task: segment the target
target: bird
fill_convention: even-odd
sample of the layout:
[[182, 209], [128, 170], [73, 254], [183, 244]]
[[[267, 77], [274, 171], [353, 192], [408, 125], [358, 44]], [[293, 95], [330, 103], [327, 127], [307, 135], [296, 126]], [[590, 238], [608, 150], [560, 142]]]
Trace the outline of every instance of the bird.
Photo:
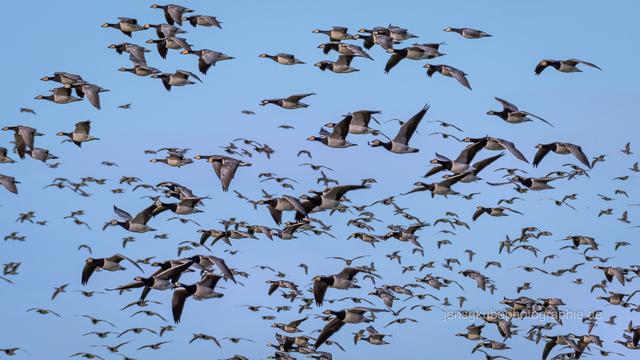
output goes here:
[[408, 144], [416, 130], [420, 122], [430, 108], [428, 104], [427, 104], [417, 113], [402, 125], [395, 138], [387, 142], [377, 139], [373, 140], [368, 144], [372, 147], [382, 147], [391, 152], [398, 154], [415, 153], [419, 151], [419, 149], [410, 147]]
[[458, 81], [461, 85], [470, 90], [472, 90], [469, 82], [467, 78], [466, 79], [467, 74], [460, 70], [452, 66], [447, 65], [443, 64], [436, 65], [430, 64], [426, 64], [422, 66], [427, 70], [427, 76], [431, 77], [437, 72], [444, 76], [452, 77]]
[[454, 32], [460, 35], [465, 38], [470, 39], [478, 39], [486, 37], [491, 37], [493, 36], [483, 31], [471, 28], [456, 28], [448, 27], [443, 30], [443, 31], [448, 32]]
[[581, 64], [601, 70], [603, 69], [592, 63], [572, 58], [573, 59], [561, 60], [555, 60], [547, 59], [539, 61], [534, 70], [535, 75], [540, 75], [546, 68], [550, 66], [560, 72], [566, 73], [579, 72], [583, 72], [576, 66]]

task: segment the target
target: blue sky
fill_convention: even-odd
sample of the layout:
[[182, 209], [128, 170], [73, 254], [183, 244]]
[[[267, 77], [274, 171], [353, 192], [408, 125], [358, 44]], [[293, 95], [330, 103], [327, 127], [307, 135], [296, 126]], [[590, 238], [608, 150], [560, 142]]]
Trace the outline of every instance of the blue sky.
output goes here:
[[[62, 358], [79, 351], [94, 351], [109, 359], [108, 354], [92, 345], [134, 340], [121, 351], [135, 358], [149, 358], [151, 353], [134, 349], [160, 340], [152, 335], [103, 340], [81, 336], [84, 332], [113, 329], [93, 326], [76, 314], [88, 314], [114, 322], [120, 331], [137, 325], [156, 329], [165, 324], [156, 319], [129, 318], [131, 311], [118, 311], [137, 295], [100, 294], [88, 299], [71, 291], [83, 289], [78, 281], [87, 254], [76, 249], [80, 243], [90, 244], [96, 258], [122, 252], [133, 258], [173, 259], [178, 242], [197, 239], [197, 225], [166, 222], [166, 214], [152, 221], [153, 227], [172, 236], [166, 240], [154, 240], [152, 234], [134, 235], [137, 241], [121, 249], [121, 238], [130, 235], [121, 228], [99, 229], [112, 215], [113, 204], [133, 213], [148, 205], [144, 191], [111, 194], [121, 175], [136, 176], [151, 184], [173, 180], [192, 188], [197, 195], [210, 195], [202, 214], [191, 217], [205, 228], [218, 227], [217, 220], [234, 216], [256, 224], [274, 225], [265, 209], [256, 210], [230, 193], [222, 193], [210, 165], [200, 162], [178, 169], [151, 163], [142, 150], [167, 146], [192, 148], [191, 155], [222, 153], [220, 147], [241, 136], [268, 144], [277, 151], [270, 161], [260, 154], [249, 160], [254, 166], [239, 169], [231, 188], [258, 199], [261, 188], [278, 193], [279, 187], [257, 183], [257, 174], [268, 171], [299, 180], [294, 196], [316, 187], [315, 174], [296, 158], [297, 150], [309, 149], [315, 162], [335, 169], [328, 175], [347, 185], [369, 176], [379, 180], [371, 189], [348, 195], [355, 204], [364, 204], [408, 190], [426, 171], [435, 151], [455, 157], [462, 145], [426, 134], [447, 129], [423, 121], [411, 143], [420, 153], [400, 156], [366, 146], [369, 136], [350, 136], [359, 146], [348, 149], [331, 149], [305, 140], [327, 122], [339, 120], [342, 114], [361, 109], [383, 110], [380, 120], [409, 118], [427, 102], [432, 106], [424, 120], [444, 120], [460, 126], [468, 137], [488, 135], [510, 139], [531, 159], [537, 143], [564, 141], [582, 145], [588, 157], [607, 153], [607, 160], [592, 171], [591, 178], [556, 182], [557, 190], [524, 194], [525, 201], [512, 206], [525, 213], [504, 218], [481, 218], [468, 230], [458, 230], [452, 246], [437, 250], [438, 228], [428, 227], [420, 233], [426, 257], [412, 256], [409, 244], [390, 241], [375, 249], [345, 237], [357, 229], [345, 226], [350, 214], [318, 216], [333, 225], [334, 238], [301, 235], [294, 241], [243, 240], [234, 242], [235, 257], [222, 252], [227, 245], [217, 243], [212, 250], [234, 267], [252, 273], [244, 287], [224, 284], [225, 298], [187, 304], [180, 327], [168, 336], [172, 342], [152, 355], [158, 359], [203, 355], [217, 359], [240, 353], [250, 358], [265, 358], [270, 352], [264, 345], [275, 341], [270, 324], [237, 304], [284, 305], [286, 300], [265, 295], [271, 274], [251, 267], [270, 264], [301, 286], [310, 283], [312, 275], [340, 272], [342, 264], [324, 257], [370, 255], [387, 284], [404, 284], [425, 273], [404, 274], [383, 255], [401, 249], [404, 265], [436, 260], [435, 274], [459, 280], [456, 271], [468, 268], [482, 271], [496, 282], [499, 290], [493, 297], [478, 290], [470, 279], [462, 279], [468, 309], [496, 309], [503, 296], [515, 298], [515, 287], [528, 280], [534, 284], [526, 297], [563, 297], [568, 309], [587, 311], [602, 306], [587, 287], [603, 278], [586, 264], [577, 275], [554, 278], [507, 269], [516, 265], [541, 266], [541, 260], [527, 254], [497, 255], [498, 242], [507, 234], [514, 237], [523, 226], [537, 226], [555, 234], [533, 244], [548, 254], [559, 251], [561, 236], [580, 234], [594, 236], [602, 245], [601, 256], [616, 256], [612, 263], [623, 267], [635, 263], [637, 230], [615, 220], [627, 205], [636, 202], [637, 176], [621, 184], [610, 179], [625, 174], [638, 156], [625, 156], [619, 151], [627, 141], [637, 141], [638, 127], [632, 116], [639, 94], [632, 66], [638, 56], [637, 2], [620, 0], [613, 6], [595, 6], [574, 2], [459, 2], [407, 1], [384, 5], [363, 1], [329, 4], [292, 1], [180, 2], [200, 13], [217, 16], [224, 29], [184, 27], [193, 47], [221, 51], [237, 58], [214, 66], [201, 84], [165, 91], [159, 81], [116, 71], [129, 63], [126, 55], [118, 55], [106, 46], [126, 41], [143, 45], [155, 32], [139, 32], [131, 40], [117, 30], [99, 28], [119, 16], [135, 17], [142, 23], [165, 22], [160, 10], [149, 9], [150, 1], [71, 2], [56, 3], [27, 1], [3, 3], [7, 43], [1, 60], [3, 75], [2, 125], [31, 125], [47, 135], [37, 138], [37, 146], [49, 148], [63, 164], [56, 170], [30, 159], [0, 166], [0, 172], [21, 180], [19, 196], [0, 190], [1, 236], [16, 230], [29, 238], [26, 242], [3, 242], [0, 263], [23, 262], [13, 284], [0, 283], [3, 328], [0, 347], [24, 347], [36, 358]], [[468, 73], [473, 92], [438, 74], [428, 79], [420, 61], [403, 61], [387, 75], [382, 71], [388, 56], [379, 46], [369, 51], [375, 62], [356, 58], [352, 65], [361, 71], [345, 75], [318, 71], [312, 64], [327, 57], [316, 46], [328, 39], [310, 30], [338, 25], [348, 26], [352, 34], [362, 27], [390, 25], [403, 26], [419, 37], [416, 42], [444, 42], [444, 56], [429, 62], [449, 64]], [[394, 335], [389, 346], [352, 345], [351, 334], [361, 327], [347, 326], [333, 338], [347, 348], [347, 353], [328, 347], [337, 359], [427, 355], [467, 359], [473, 343], [453, 336], [468, 324], [461, 320], [443, 322], [440, 312], [402, 314], [419, 319], [419, 323], [387, 327]], [[476, 205], [493, 206], [499, 199], [516, 195], [509, 186], [493, 188], [481, 182], [456, 186], [457, 191], [483, 193], [472, 201], [426, 197], [423, 193], [401, 198], [398, 203], [429, 223], [450, 209], [469, 222]], [[64, 105], [32, 100], [37, 94], [45, 94], [54, 84], [38, 80], [57, 71], [69, 71], [112, 91], [101, 95], [103, 110], [96, 110], [86, 102]], [[499, 106], [492, 97], [502, 97], [552, 122], [554, 128], [538, 122], [512, 126], [484, 113]], [[587, 68], [581, 74], [563, 74], [548, 70], [537, 78], [532, 71], [539, 59], [573, 57], [597, 63], [604, 71]], [[74, 180], [87, 176], [108, 178], [107, 186], [92, 185], [86, 199], [67, 190], [41, 189], [58, 175]], [[606, 349], [626, 352], [616, 343], [627, 320], [640, 321], [637, 315], [608, 306], [602, 316], [618, 315], [619, 326], [600, 325], [593, 331], [606, 340]], [[178, 69], [197, 71], [197, 59], [171, 50], [165, 62], [149, 45], [148, 64], [168, 72]], [[53, 135], [90, 118], [93, 134], [101, 139], [78, 148]], [[260, 100], [305, 92], [318, 93], [306, 99], [308, 109], [289, 111], [272, 106], [258, 107]], [[138, 273], [133, 268], [122, 273], [96, 273], [86, 289], [99, 290], [127, 282]], [[255, 339], [256, 343], [224, 344], [221, 350], [206, 342], [187, 343], [195, 332]], [[538, 359], [543, 347], [515, 337], [505, 355], [517, 359]], [[448, 26], [478, 28], [495, 35], [491, 38], [471, 41], [441, 30]], [[289, 52], [308, 64], [288, 68], [257, 56], [261, 53]], [[573, 158], [550, 154], [538, 169], [524, 168], [537, 177], [556, 169]], [[480, 176], [492, 182], [500, 177], [491, 169], [526, 165], [507, 155]], [[580, 194], [574, 211], [542, 199], [571, 193]], [[19, 212], [33, 210], [48, 226], [13, 223]], [[545, 269], [568, 267], [584, 259], [565, 251]], [[83, 208], [92, 231], [69, 222], [64, 215]], [[170, 292], [151, 294], [164, 304], [151, 308], [170, 317]], [[595, 194], [613, 195], [614, 189], [626, 189], [631, 197], [604, 204]], [[409, 224], [386, 208], [372, 209], [386, 223]], [[61, 319], [24, 312], [29, 307], [51, 308], [62, 315]], [[463, 265], [450, 272], [438, 265], [449, 257], [459, 257]], [[558, 332], [585, 333], [586, 326], [573, 320]], [[54, 286], [69, 282], [69, 293], [49, 301]], [[329, 297], [365, 296], [369, 289], [329, 293]], [[460, 291], [451, 287], [437, 294], [454, 302]], [[501, 260], [504, 269], [482, 269], [487, 260]], [[323, 325], [315, 319], [301, 326], [307, 334]], [[465, 248], [478, 253], [472, 264], [462, 259]], [[615, 241], [630, 241], [633, 246], [613, 252]], [[613, 207], [615, 216], [598, 218], [598, 210]], [[398, 131], [395, 122], [380, 127], [389, 136]], [[294, 311], [277, 315], [284, 322], [300, 317]], [[11, 133], [2, 133], [0, 146], [10, 147]], [[19, 114], [19, 107], [32, 107], [39, 115]], [[635, 225], [639, 208], [629, 208], [629, 217]], [[311, 266], [307, 277], [297, 266], [302, 261]], [[581, 276], [588, 285], [576, 286], [568, 281]], [[499, 339], [495, 328], [487, 326], [487, 337]], [[120, 164], [118, 168], [99, 165], [106, 159]], [[132, 110], [117, 109], [117, 105], [132, 102]], [[279, 124], [295, 125], [295, 130], [278, 129]], [[256, 111], [256, 116], [241, 115], [243, 109]], [[387, 316], [375, 326], [379, 328], [392, 318]], [[531, 322], [519, 322], [524, 333]], [[387, 232], [381, 223], [375, 233]], [[330, 307], [347, 307], [347, 301]], [[636, 290], [631, 283], [623, 291]], [[494, 155], [484, 151], [478, 158]]]

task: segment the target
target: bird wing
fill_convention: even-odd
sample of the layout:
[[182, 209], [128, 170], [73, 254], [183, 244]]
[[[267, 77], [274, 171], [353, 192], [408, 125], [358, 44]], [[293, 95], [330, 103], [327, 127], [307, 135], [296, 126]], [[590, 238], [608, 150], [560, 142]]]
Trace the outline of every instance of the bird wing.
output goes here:
[[340, 319], [334, 318], [324, 327], [317, 339], [314, 345], [315, 350], [319, 347], [334, 334], [341, 329], [344, 324]]
[[119, 208], [114, 205], [113, 208], [116, 215], [126, 220], [133, 220], [132, 216], [127, 212]]
[[330, 136], [331, 137], [337, 139], [345, 139], [349, 132], [349, 127], [352, 121], [353, 117], [350, 113], [349, 115], [345, 116], [333, 129], [333, 131]]
[[516, 147], [514, 143], [503, 139], [500, 139], [496, 138], [495, 141], [511, 153], [517, 158], [528, 163], [528, 161], [524, 156]]
[[566, 146], [573, 155], [582, 163], [589, 168], [591, 167], [587, 157], [582, 150], [581, 146], [572, 144], [567, 144]]
[[494, 99], [500, 103], [503, 107], [503, 109], [505, 109], [511, 111], [517, 111], [519, 110], [517, 106], [505, 100], [498, 97], [494, 97]]
[[537, 167], [539, 164], [548, 153], [551, 150], [545, 145], [543, 145], [536, 153], [534, 156], [533, 163], [532, 163], [534, 167]]
[[180, 287], [175, 290], [172, 297], [172, 312], [175, 323], [179, 323], [186, 299], [190, 296], [189, 292], [184, 288]]
[[85, 135], [89, 134], [90, 129], [90, 125], [91, 121], [83, 121], [75, 124], [75, 128], [74, 132], [78, 134], [85, 134]]
[[86, 261], [82, 271], [81, 282], [82, 285], [86, 285], [88, 283], [89, 279], [97, 267], [94, 263], [93, 261]]

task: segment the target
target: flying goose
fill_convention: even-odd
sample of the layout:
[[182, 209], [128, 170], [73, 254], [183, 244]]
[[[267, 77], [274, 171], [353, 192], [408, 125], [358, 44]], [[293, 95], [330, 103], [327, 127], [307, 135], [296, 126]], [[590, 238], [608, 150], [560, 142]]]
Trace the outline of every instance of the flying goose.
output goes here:
[[326, 30], [314, 29], [311, 33], [316, 33], [323, 34], [328, 36], [330, 41], [334, 42], [338, 42], [343, 40], [354, 39], [353, 35], [348, 34], [348, 28], [340, 26], [333, 26], [330, 30]]
[[483, 31], [471, 28], [456, 28], [448, 27], [443, 30], [443, 31], [448, 32], [453, 32], [457, 33], [463, 37], [469, 39], [478, 39], [486, 37], [491, 37], [493, 36]]
[[528, 163], [528, 161], [520, 151], [516, 147], [514, 143], [504, 139], [486, 136], [485, 138], [476, 138], [466, 137], [461, 141], [475, 143], [485, 141], [484, 149], [491, 150], [507, 150], [518, 159]]
[[[377, 135], [381, 133], [377, 130], [369, 128], [369, 122], [373, 119], [376, 123], [380, 123], [372, 116], [381, 113], [381, 111], [365, 110], [359, 110], [352, 113], [351, 114], [352, 119], [349, 123], [349, 133], [354, 134], [369, 134]], [[336, 123], [328, 123], [323, 126], [329, 128], [335, 128]]]
[[123, 255], [119, 254], [112, 255], [114, 256], [103, 258], [87, 258], [84, 266], [82, 271], [81, 284], [86, 285], [94, 272], [98, 269], [109, 271], [114, 271], [125, 270], [125, 268], [120, 265], [121, 260], [126, 260], [130, 262], [142, 272], [143, 272], [142, 268], [133, 260]]
[[346, 324], [356, 324], [364, 322], [370, 322], [372, 321], [364, 316], [367, 312], [375, 313], [380, 312], [387, 312], [387, 310], [372, 308], [358, 307], [338, 311], [326, 310], [322, 314], [329, 315], [334, 315], [334, 318], [327, 323], [321, 332], [314, 344], [314, 349], [318, 348], [328, 340], [331, 336], [337, 332]]
[[423, 68], [427, 69], [427, 73], [428, 77], [432, 77], [434, 73], [438, 72], [439, 73], [444, 76], [451, 77], [455, 78], [459, 83], [470, 90], [472, 89], [466, 77], [467, 74], [460, 70], [451, 66], [442, 64], [437, 65], [429, 64], [424, 64]]
[[466, 147], [458, 156], [454, 161], [440, 154], [436, 153], [436, 158], [431, 160], [431, 163], [436, 165], [424, 176], [428, 177], [444, 170], [448, 170], [455, 174], [460, 174], [474, 169], [470, 163], [478, 152], [483, 149], [487, 140], [474, 143]]
[[167, 54], [169, 49], [176, 50], [183, 49], [188, 50], [192, 50], [192, 45], [188, 43], [186, 39], [174, 36], [166, 37], [167, 38], [151, 39], [147, 40], [146, 43], [151, 44], [156, 44], [157, 51], [163, 59], [166, 59]]
[[206, 75], [207, 71], [211, 66], [215, 66], [218, 61], [222, 61], [234, 59], [234, 57], [225, 54], [221, 52], [206, 49], [196, 50], [186, 49], [181, 52], [183, 54], [192, 54], [198, 56], [198, 67], [200, 72]]
[[45, 76], [40, 79], [43, 81], [52, 81], [60, 83], [64, 85], [69, 85], [80, 82], [84, 81], [82, 77], [79, 75], [74, 74], [65, 72], [54, 72], [54, 76]]
[[150, 231], [155, 231], [155, 229], [148, 227], [147, 223], [153, 216], [154, 211], [158, 208], [157, 203], [154, 203], [137, 214], [134, 218], [127, 212], [119, 208], [114, 205], [113, 208], [117, 216], [124, 220], [120, 221], [113, 219], [106, 223], [103, 227], [103, 231], [109, 226], [113, 226], [118, 225], [131, 232], [142, 233]]
[[299, 94], [288, 96], [290, 97], [275, 99], [266, 99], [261, 101], [259, 105], [264, 106], [268, 104], [272, 104], [276, 105], [285, 109], [292, 109], [305, 108], [309, 106], [308, 104], [302, 103], [299, 101], [309, 96], [316, 94], [314, 93], [307, 93], [303, 94]]
[[378, 139], [372, 141], [368, 144], [373, 147], [382, 147], [391, 152], [399, 154], [412, 153], [416, 153], [420, 149], [408, 147], [408, 143], [415, 132], [420, 122], [429, 109], [429, 105], [427, 104], [417, 113], [402, 125], [398, 133], [394, 139], [388, 142], [384, 142]]
[[522, 213], [516, 210], [510, 208], [504, 207], [486, 207], [478, 206], [472, 217], [473, 221], [477, 220], [482, 214], [487, 214], [491, 216], [496, 217], [509, 216], [505, 211], [509, 211], [518, 214], [523, 215]]
[[275, 223], [279, 225], [282, 223], [282, 211], [295, 211], [301, 214], [306, 215], [307, 211], [297, 198], [288, 195], [284, 195], [279, 198], [265, 199], [259, 200], [256, 204], [262, 205], [266, 205]]
[[[2, 128], [3, 131], [7, 131], [11, 130], [14, 131], [14, 146], [17, 151], [20, 158], [24, 159], [27, 149], [34, 149], [34, 136], [42, 136], [43, 134], [38, 132], [37, 130], [31, 127], [19, 125], [15, 126], [7, 126]], [[6, 148], [5, 153], [3, 156], [6, 156]]]
[[222, 22], [216, 19], [216, 17], [207, 15], [192, 15], [187, 17], [182, 17], [182, 21], [188, 21], [194, 27], [200, 26], [207, 27], [216, 27], [221, 29]]
[[323, 49], [323, 54], [328, 54], [332, 50], [337, 52], [341, 55], [345, 55], [351, 57], [363, 57], [372, 60], [371, 56], [366, 53], [362, 48], [356, 45], [349, 44], [338, 42], [331, 42], [329, 43], [322, 44], [317, 47]]
[[351, 115], [347, 115], [337, 124], [333, 128], [332, 134], [322, 129], [319, 136], [311, 136], [306, 139], [312, 141], [317, 141], [322, 143], [329, 147], [336, 148], [345, 148], [358, 145], [349, 142], [345, 139], [349, 133], [349, 129], [353, 116]]
[[70, 142], [72, 142], [79, 147], [81, 147], [83, 142], [87, 142], [96, 140], [100, 139], [89, 134], [90, 130], [91, 121], [83, 121], [75, 124], [75, 128], [73, 132], [65, 133], [67, 132], [59, 132], [55, 135], [60, 136], [64, 136], [68, 137]]
[[346, 267], [338, 274], [327, 276], [317, 276], [313, 278], [313, 291], [315, 302], [317, 306], [322, 306], [325, 295], [328, 288], [332, 288], [344, 290], [352, 288], [361, 288], [353, 280], [356, 275], [361, 272], [365, 272], [371, 274], [369, 270], [362, 268]]
[[172, 86], [183, 86], [188, 85], [195, 84], [195, 82], [189, 80], [190, 77], [194, 78], [200, 82], [202, 82], [198, 76], [188, 71], [184, 70], [176, 70], [176, 73], [168, 73], [152, 74], [151, 77], [161, 79], [164, 86], [167, 91], [171, 91]]
[[546, 68], [550, 66], [560, 72], [566, 73], [579, 72], [583, 72], [576, 65], [582, 64], [601, 70], [603, 69], [592, 63], [576, 59], [558, 60], [554, 60], [546, 59], [540, 61], [536, 66], [534, 70], [535, 75], [540, 75]]
[[51, 89], [52, 95], [39, 95], [34, 98], [37, 100], [47, 100], [59, 104], [66, 104], [74, 102], [81, 101], [82, 99], [71, 95], [71, 88], [64, 87], [60, 87], [52, 90]]
[[124, 17], [118, 17], [118, 23], [103, 23], [100, 27], [109, 28], [114, 28], [120, 30], [124, 34], [132, 38], [132, 33], [138, 31], [146, 30], [146, 28], [138, 24], [138, 22], [136, 19]]
[[417, 43], [402, 49], [395, 49], [391, 48], [386, 51], [391, 54], [391, 55], [386, 64], [384, 70], [386, 74], [399, 63], [402, 59], [419, 60], [432, 59], [446, 54], [438, 52], [439, 48], [444, 43], [433, 43], [419, 44]]
[[497, 116], [504, 120], [504, 121], [512, 124], [516, 124], [534, 121], [529, 118], [529, 116], [537, 119], [546, 123], [551, 126], [554, 126], [544, 119], [536, 115], [530, 113], [526, 111], [519, 110], [517, 106], [503, 99], [496, 97], [493, 98], [503, 106], [503, 110], [499, 111], [495, 111], [491, 110], [487, 112], [487, 115], [492, 115]]
[[336, 61], [323, 60], [314, 64], [317, 67], [322, 71], [328, 70], [335, 73], [348, 73], [355, 72], [359, 71], [359, 70], [350, 66], [353, 59], [353, 55], [340, 55]]
[[18, 193], [18, 190], [16, 184], [19, 184], [20, 182], [15, 180], [15, 178], [11, 176], [0, 174], [0, 185], [1, 185], [10, 192], [16, 194]]
[[186, 13], [190, 13], [194, 12], [194, 10], [178, 5], [173, 4], [163, 5], [153, 4], [149, 7], [157, 9], [162, 9], [166, 20], [171, 26], [176, 23], [180, 26], [182, 26], [183, 15]]
[[173, 37], [177, 34], [187, 33], [186, 31], [180, 28], [173, 25], [167, 24], [147, 24], [142, 25], [146, 29], [151, 28], [155, 28], [158, 38], [168, 38]]
[[582, 150], [581, 146], [569, 143], [557, 142], [546, 144], [540, 144], [536, 145], [537, 151], [534, 157], [533, 163], [532, 163], [534, 167], [537, 167], [543, 159], [550, 151], [555, 153], [564, 155], [568, 154], [572, 154], [583, 164], [589, 168], [592, 168], [587, 157]]
[[252, 164], [244, 161], [221, 155], [198, 155], [193, 158], [196, 159], [206, 159], [210, 163], [211, 163], [215, 173], [220, 180], [224, 192], [228, 191], [229, 186], [234, 177], [238, 167], [245, 167], [252, 166]]
[[275, 55], [271, 55], [264, 53], [259, 55], [260, 58], [268, 58], [278, 63], [278, 64], [287, 65], [305, 64], [305, 63], [295, 57], [294, 55], [286, 53], [279, 53]]
[[176, 282], [176, 288], [173, 294], [172, 303], [172, 312], [175, 323], [179, 323], [186, 299], [190, 297], [196, 300], [202, 300], [214, 298], [219, 298], [224, 296], [224, 294], [214, 291], [216, 286], [221, 277], [210, 273], [205, 273], [201, 280], [191, 285], [184, 285]]
[[429, 190], [431, 193], [432, 199], [436, 195], [442, 195], [446, 197], [449, 195], [458, 195], [459, 193], [451, 189], [451, 186], [465, 178], [470, 175], [467, 173], [464, 173], [448, 177], [441, 181], [428, 184], [420, 181], [414, 183], [415, 188], [401, 195], [406, 195], [417, 192]]

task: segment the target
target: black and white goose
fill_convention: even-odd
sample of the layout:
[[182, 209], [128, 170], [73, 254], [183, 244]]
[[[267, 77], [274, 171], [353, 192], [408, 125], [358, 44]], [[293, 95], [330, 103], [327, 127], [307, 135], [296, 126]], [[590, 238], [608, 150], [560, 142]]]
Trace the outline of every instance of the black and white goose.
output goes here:
[[305, 208], [297, 198], [288, 195], [284, 195], [279, 198], [266, 199], [260, 200], [256, 204], [262, 205], [266, 205], [275, 223], [279, 225], [282, 224], [282, 211], [295, 211], [306, 216], [307, 212]]
[[145, 277], [139, 276], [135, 277], [133, 282], [108, 290], [113, 291], [119, 291], [137, 288], [143, 288], [139, 302], [145, 301], [148, 295], [151, 290], [157, 290], [162, 291], [172, 288], [179, 279], [183, 272], [185, 272], [194, 263], [191, 261], [186, 261], [177, 263], [173, 262], [166, 262], [167, 265], [176, 265], [174, 266], [168, 267], [163, 263], [161, 267], [149, 277]]
[[469, 82], [467, 78], [466, 79], [467, 74], [460, 70], [452, 66], [447, 65], [443, 64], [436, 65], [430, 64], [426, 64], [422, 67], [427, 69], [427, 76], [431, 77], [437, 72], [444, 76], [448, 77], [452, 77], [458, 81], [461, 85], [471, 90], [472, 90]]
[[317, 276], [313, 278], [313, 291], [315, 302], [317, 306], [322, 306], [325, 295], [328, 288], [331, 288], [345, 290], [352, 288], [361, 288], [354, 280], [356, 275], [361, 272], [372, 273], [368, 270], [363, 268], [349, 267], [345, 267], [340, 273], [327, 276]]
[[601, 70], [603, 69], [592, 63], [572, 58], [573, 59], [561, 60], [552, 60], [548, 59], [542, 60], [537, 64], [534, 70], [535, 75], [540, 75], [546, 68], [550, 66], [557, 70], [557, 71], [565, 73], [581, 72], [583, 71], [576, 66], [582, 64]]
[[142, 233], [150, 231], [155, 231], [155, 229], [148, 227], [147, 223], [153, 216], [154, 212], [158, 206], [158, 204], [154, 203], [143, 210], [134, 217], [133, 217], [127, 212], [119, 208], [114, 205], [113, 208], [117, 216], [123, 219], [123, 221], [112, 219], [103, 226], [103, 231], [109, 226], [114, 226], [118, 225], [131, 232]]
[[457, 33], [463, 37], [469, 39], [478, 39], [486, 37], [491, 37], [493, 36], [483, 31], [471, 28], [458, 28], [448, 27], [443, 30], [443, 31], [448, 32], [453, 32]]
[[483, 149], [486, 142], [480, 141], [470, 145], [463, 149], [456, 159], [452, 160], [440, 154], [436, 153], [436, 158], [432, 159], [431, 163], [436, 165], [424, 176], [428, 177], [442, 171], [447, 170], [455, 174], [459, 174], [475, 169], [471, 166], [471, 162], [478, 152]]
[[106, 258], [87, 258], [84, 266], [82, 271], [81, 282], [82, 285], [86, 285], [92, 275], [95, 271], [97, 269], [108, 271], [117, 271], [125, 270], [127, 269], [120, 265], [121, 260], [127, 260], [135, 266], [142, 272], [143, 272], [142, 268], [133, 260], [123, 255], [119, 254], [114, 255]]
[[259, 105], [264, 106], [270, 104], [276, 105], [285, 109], [294, 109], [305, 108], [309, 106], [308, 104], [302, 103], [299, 101], [309, 96], [315, 95], [315, 93], [306, 93], [304, 94], [297, 94], [289, 96], [285, 98], [273, 99], [266, 99], [261, 101]]
[[493, 115], [499, 117], [506, 122], [513, 124], [517, 124], [534, 121], [530, 117], [537, 119], [546, 123], [551, 126], [554, 126], [544, 119], [536, 115], [530, 113], [526, 111], [519, 110], [517, 106], [501, 98], [495, 97], [495, 100], [499, 102], [503, 106], [503, 110], [499, 111], [489, 110], [486, 115]]
[[318, 348], [328, 340], [333, 335], [337, 332], [346, 324], [356, 324], [364, 322], [371, 322], [372, 320], [365, 317], [366, 312], [374, 313], [379, 312], [387, 312], [387, 310], [381, 309], [362, 307], [356, 307], [339, 311], [325, 310], [323, 314], [328, 315], [332, 315], [335, 317], [325, 325], [314, 344], [314, 349]]
[[336, 148], [346, 148], [358, 145], [351, 143], [345, 139], [349, 133], [350, 124], [353, 118], [352, 114], [346, 116], [338, 124], [333, 124], [331, 133], [323, 129], [321, 129], [319, 136], [311, 136], [306, 139], [312, 141], [316, 141], [321, 143], [329, 147]]
[[386, 64], [384, 70], [386, 74], [399, 63], [402, 59], [417, 60], [432, 59], [446, 54], [439, 52], [439, 47], [444, 43], [430, 43], [420, 44], [416, 43], [408, 47], [400, 49], [395, 49], [391, 48], [386, 51], [391, 54], [391, 55]]
[[427, 104], [417, 113], [402, 125], [395, 138], [387, 142], [382, 141], [378, 139], [373, 140], [368, 144], [372, 147], [382, 147], [391, 152], [399, 154], [414, 153], [419, 152], [419, 149], [410, 147], [408, 144], [416, 130], [419, 124], [429, 109], [429, 105]]
[[214, 291], [216, 286], [221, 277], [210, 273], [205, 273], [200, 281], [199, 281], [194, 284], [188, 285], [177, 283], [173, 294], [172, 303], [172, 312], [175, 323], [179, 323], [183, 310], [185, 302], [188, 297], [191, 297], [196, 300], [203, 300], [215, 298], [220, 298], [224, 296], [224, 294]]
[[537, 167], [543, 159], [549, 152], [553, 152], [557, 154], [565, 155], [570, 154], [574, 155], [580, 162], [589, 168], [591, 168], [591, 165], [587, 157], [582, 150], [581, 146], [569, 143], [557, 142], [553, 142], [546, 144], [540, 144], [536, 145], [537, 151], [534, 157], [533, 163], [532, 163], [534, 167]]
[[252, 164], [241, 160], [221, 155], [196, 155], [193, 159], [205, 159], [212, 164], [214, 171], [221, 182], [223, 192], [228, 191], [229, 186], [234, 177], [236, 172], [239, 167], [247, 167], [252, 166]]
[[82, 143], [97, 140], [101, 140], [89, 134], [91, 126], [91, 121], [83, 121], [75, 124], [75, 128], [73, 132], [58, 132], [56, 136], [65, 136], [70, 139], [64, 141], [69, 141], [75, 144], [76, 146], [81, 147]]

